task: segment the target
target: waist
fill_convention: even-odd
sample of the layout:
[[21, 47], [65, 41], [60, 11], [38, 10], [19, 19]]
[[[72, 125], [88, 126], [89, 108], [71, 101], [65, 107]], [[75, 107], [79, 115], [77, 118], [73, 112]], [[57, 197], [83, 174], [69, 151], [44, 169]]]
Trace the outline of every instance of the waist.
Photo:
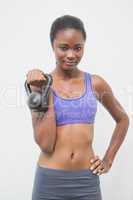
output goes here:
[[49, 156], [43, 153], [41, 153], [41, 154], [38, 161], [38, 165], [43, 167], [50, 168], [58, 169], [71, 170], [88, 169], [90, 169], [91, 165], [90, 160], [93, 156], [94, 158], [94, 153], [92, 149], [88, 150], [78, 151], [60, 151], [56, 152]]
[[91, 173], [92, 175], [92, 170], [88, 169], [90, 168], [85, 168], [72, 170], [68, 169], [54, 168], [50, 168], [46, 166], [42, 166], [38, 164], [37, 163], [37, 168], [39, 168], [41, 170], [45, 170], [45, 174], [46, 173], [50, 175], [55, 175], [53, 174], [61, 176], [61, 172], [63, 176], [64, 175], [67, 175], [65, 176], [70, 175], [74, 176], [73, 175], [77, 176], [75, 175], [79, 176], [84, 174], [87, 175], [89, 174], [87, 173]]

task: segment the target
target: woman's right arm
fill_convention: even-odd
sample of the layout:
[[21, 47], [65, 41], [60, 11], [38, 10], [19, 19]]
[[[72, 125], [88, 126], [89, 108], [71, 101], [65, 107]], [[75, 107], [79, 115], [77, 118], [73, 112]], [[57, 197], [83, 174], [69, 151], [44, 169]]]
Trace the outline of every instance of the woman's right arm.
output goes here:
[[[56, 141], [56, 122], [54, 108], [53, 94], [50, 88], [48, 100], [49, 104], [48, 103], [48, 108], [47, 112], [35, 112], [31, 110], [32, 123], [33, 127], [34, 138], [36, 143], [37, 143], [41, 150], [42, 151], [46, 153], [52, 153], [54, 150], [55, 145]], [[31, 90], [34, 91], [39, 91], [40, 89], [40, 87], [37, 87], [33, 85], [30, 85]]]
[[44, 113], [40, 112], [36, 112], [32, 111], [31, 110], [32, 122], [34, 133], [34, 138], [36, 142], [39, 146], [41, 150], [47, 153], [52, 153], [54, 150], [55, 145], [56, 141], [56, 127], [55, 114], [53, 104], [53, 97], [51, 92], [50, 90], [49, 97], [49, 104], [48, 111]]

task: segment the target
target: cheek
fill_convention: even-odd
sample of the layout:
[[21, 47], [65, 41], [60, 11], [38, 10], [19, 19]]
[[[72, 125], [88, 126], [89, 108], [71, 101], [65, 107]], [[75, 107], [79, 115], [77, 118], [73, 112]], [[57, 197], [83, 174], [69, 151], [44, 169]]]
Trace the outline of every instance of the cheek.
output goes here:
[[65, 57], [65, 53], [62, 51], [60, 51], [59, 49], [54, 52], [56, 58], [60, 58], [60, 59]]
[[82, 58], [84, 52], [83, 51], [79, 51], [81, 52], [77, 53], [77, 58]]
[[81, 55], [82, 57], [84, 53], [84, 49], [82, 49], [80, 53], [81, 53]]

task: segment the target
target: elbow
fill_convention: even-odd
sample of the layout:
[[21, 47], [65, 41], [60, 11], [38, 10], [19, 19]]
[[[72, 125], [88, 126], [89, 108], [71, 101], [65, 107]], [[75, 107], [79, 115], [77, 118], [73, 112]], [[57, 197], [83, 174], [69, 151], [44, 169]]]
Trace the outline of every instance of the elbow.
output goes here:
[[46, 153], [47, 154], [51, 154], [55, 151], [54, 150], [53, 148], [44, 148], [46, 149], [42, 148], [44, 149], [40, 148], [42, 152]]
[[47, 154], [52, 154], [54, 152], [54, 148], [50, 146], [46, 146], [44, 147], [43, 145], [39, 145], [41, 151]]
[[129, 126], [130, 120], [130, 119], [127, 113], [124, 113], [122, 116], [117, 119], [115, 119], [116, 123], [118, 123], [122, 122], [128, 126]]
[[127, 131], [129, 127], [130, 121], [130, 119], [128, 115], [126, 114], [124, 114], [124, 115], [119, 122], [123, 124], [123, 126], [125, 129]]
[[47, 143], [43, 140], [42, 142], [39, 138], [36, 138], [35, 141], [36, 143], [39, 147], [42, 152], [50, 154], [53, 153], [54, 149], [52, 145], [48, 144], [45, 144]]
[[128, 114], [125, 114], [124, 118], [123, 116], [123, 119], [127, 125], [128, 127], [130, 123], [130, 119], [128, 115]]

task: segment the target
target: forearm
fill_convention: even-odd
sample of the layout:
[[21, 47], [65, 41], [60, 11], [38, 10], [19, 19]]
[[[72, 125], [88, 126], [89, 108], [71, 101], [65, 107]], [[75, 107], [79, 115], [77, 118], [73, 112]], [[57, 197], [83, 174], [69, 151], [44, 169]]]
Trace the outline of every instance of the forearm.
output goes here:
[[112, 136], [109, 146], [104, 156], [103, 160], [104, 160], [108, 161], [111, 166], [112, 164], [112, 163], [120, 147], [123, 142], [127, 132], [129, 125], [129, 119], [126, 115], [126, 117], [124, 117], [118, 122], [117, 123]]
[[52, 152], [54, 148], [56, 140], [56, 125], [55, 114], [53, 104], [53, 97], [51, 92], [50, 90], [49, 99], [49, 104], [48, 111], [45, 113], [33, 112], [32, 110], [32, 121], [34, 132], [34, 137], [36, 142], [39, 146], [42, 151], [48, 152]]

